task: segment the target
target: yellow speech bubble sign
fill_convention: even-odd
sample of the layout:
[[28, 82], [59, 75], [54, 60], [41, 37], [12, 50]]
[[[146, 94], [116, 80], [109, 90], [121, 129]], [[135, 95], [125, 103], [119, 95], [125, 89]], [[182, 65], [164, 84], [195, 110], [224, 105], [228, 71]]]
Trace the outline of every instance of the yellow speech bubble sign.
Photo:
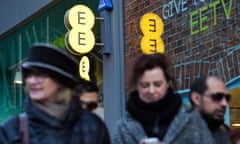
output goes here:
[[80, 61], [79, 65], [79, 69], [80, 77], [88, 81], [90, 81], [89, 70], [90, 72], [90, 64], [89, 60], [87, 56], [83, 56]]

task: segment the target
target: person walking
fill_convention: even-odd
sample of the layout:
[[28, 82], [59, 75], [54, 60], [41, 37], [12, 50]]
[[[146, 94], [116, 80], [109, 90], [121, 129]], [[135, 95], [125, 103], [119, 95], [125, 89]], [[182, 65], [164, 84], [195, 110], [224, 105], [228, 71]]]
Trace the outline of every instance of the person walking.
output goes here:
[[229, 94], [225, 85], [223, 81], [217, 77], [215, 76], [201, 76], [192, 83], [190, 90], [190, 95], [189, 95], [192, 106], [193, 112], [195, 112], [199, 114], [204, 120], [208, 126], [212, 136], [217, 144], [226, 144], [230, 143], [229, 134], [229, 130], [225, 126], [224, 121], [224, 117], [226, 110], [226, 109], [229, 105], [231, 99], [231, 95]]
[[98, 106], [98, 97], [99, 89], [97, 85], [93, 82], [89, 81], [86, 81], [82, 82], [76, 86], [74, 90], [76, 94], [79, 98], [80, 102], [81, 103], [83, 108], [88, 110], [92, 112], [92, 113], [96, 113], [96, 109]]
[[107, 128], [101, 119], [87, 111], [83, 110], [79, 101], [79, 97], [73, 96], [73, 90], [79, 79], [78, 68], [78, 62], [70, 55], [61, 49], [48, 44], [34, 44], [30, 50], [27, 58], [21, 65], [26, 94], [26, 106], [25, 111], [22, 115], [13, 116], [5, 121], [0, 127], [0, 144], [76, 144], [110, 144], [110, 137]]
[[183, 104], [180, 95], [174, 92], [174, 79], [172, 78], [170, 69], [171, 65], [170, 60], [163, 54], [157, 53], [155, 54], [143, 54], [136, 60], [130, 78], [130, 86], [133, 90], [130, 94], [126, 106], [126, 115], [117, 121], [112, 136], [112, 144], [133, 144], [146, 143], [146, 139], [157, 139], [159, 144], [161, 143], [170, 144], [212, 144], [212, 139], [205, 123], [198, 115], [194, 114], [188, 113], [189, 108]]

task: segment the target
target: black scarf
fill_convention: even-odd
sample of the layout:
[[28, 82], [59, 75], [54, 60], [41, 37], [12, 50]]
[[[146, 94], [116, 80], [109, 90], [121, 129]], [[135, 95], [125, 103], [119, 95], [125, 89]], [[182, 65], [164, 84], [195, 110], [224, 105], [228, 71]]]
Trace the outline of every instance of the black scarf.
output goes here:
[[146, 103], [144, 102], [140, 99], [137, 91], [132, 92], [129, 99], [127, 103], [127, 109], [130, 114], [138, 121], [140, 122], [148, 136], [151, 137], [157, 137], [161, 140], [165, 134], [167, 130], [167, 129], [174, 117], [177, 113], [178, 112], [181, 105], [181, 99], [180, 95], [176, 94], [174, 94], [172, 89], [170, 87], [164, 97], [164, 98], [156, 102], [150, 103]]

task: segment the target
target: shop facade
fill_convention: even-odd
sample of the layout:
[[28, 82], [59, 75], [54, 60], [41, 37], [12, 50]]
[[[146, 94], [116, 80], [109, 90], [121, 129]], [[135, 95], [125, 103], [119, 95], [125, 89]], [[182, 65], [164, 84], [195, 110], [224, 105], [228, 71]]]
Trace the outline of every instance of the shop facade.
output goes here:
[[[21, 69], [20, 64], [25, 58], [31, 45], [34, 43], [49, 43], [56, 46], [67, 49], [74, 57], [78, 59], [80, 63], [84, 56], [88, 58], [89, 62], [88, 74], [89, 80], [96, 82], [100, 89], [99, 100], [99, 108], [104, 110], [98, 113], [102, 117], [109, 127], [113, 126], [115, 121], [121, 116], [124, 110], [119, 107], [124, 107], [120, 101], [124, 101], [120, 95], [124, 95], [124, 89], [122, 85], [123, 69], [123, 35], [121, 26], [123, 26], [121, 19], [114, 19], [120, 17], [123, 6], [122, 2], [116, 1], [112, 1], [112, 5], [119, 5], [113, 8], [116, 10], [114, 11], [109, 8], [105, 9], [102, 7], [100, 12], [99, 0], [84, 0], [80, 1], [76, 0], [70, 0], [56, 1], [42, 1], [41, 6], [32, 11], [24, 12], [28, 14], [12, 25], [12, 27], [6, 27], [1, 29], [0, 46], [0, 64], [1, 69], [0, 76], [0, 91], [1, 95], [0, 102], [0, 121], [2, 122], [12, 115], [16, 115], [24, 110], [24, 100], [25, 96], [22, 82], [19, 83], [19, 74], [21, 74]], [[90, 51], [83, 54], [75, 53], [67, 46], [68, 42], [66, 38], [66, 33], [72, 30], [67, 27], [66, 13], [70, 11], [73, 7], [78, 5], [80, 5], [90, 10], [94, 17], [94, 24], [91, 29], [91, 30], [94, 35], [94, 44]], [[19, 11], [23, 11], [36, 3], [26, 0], [29, 3], [25, 6], [17, 2], [15, 6], [9, 9], [9, 13], [11, 12], [15, 14]], [[6, 2], [5, 6], [9, 5], [11, 7], [12, 3]], [[13, 20], [20, 19], [17, 15]], [[88, 15], [82, 18], [89, 18]], [[115, 36], [112, 34], [114, 33], [118, 34]]]
[[[144, 15], [148, 13], [153, 13], [162, 19], [164, 26], [164, 32], [159, 35], [158, 39], [162, 39], [164, 42], [164, 51], [170, 58], [174, 64], [172, 74], [176, 78], [179, 92], [183, 97], [184, 102], [189, 103], [188, 98], [189, 88], [192, 81], [199, 76], [208, 74], [220, 76], [225, 82], [230, 92], [233, 96], [232, 103], [231, 101], [229, 111], [226, 115], [226, 123], [232, 127], [237, 125], [240, 121], [239, 108], [240, 70], [240, 1], [234, 0], [154, 0], [125, 0], [124, 9], [125, 51], [125, 73], [129, 70], [132, 62], [139, 53], [141, 53], [141, 41], [145, 35], [140, 28], [140, 22]], [[150, 21], [156, 21], [153, 16]], [[154, 25], [153, 22], [150, 24]]]

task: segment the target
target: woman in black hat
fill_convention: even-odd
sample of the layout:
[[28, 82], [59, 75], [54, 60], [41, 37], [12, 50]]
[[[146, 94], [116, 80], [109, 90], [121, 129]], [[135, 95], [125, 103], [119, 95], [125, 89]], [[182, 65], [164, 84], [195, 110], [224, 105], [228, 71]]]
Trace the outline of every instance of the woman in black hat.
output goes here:
[[0, 128], [0, 144], [25, 144], [29, 143], [34, 144], [106, 144], [110, 143], [108, 131], [104, 123], [96, 116], [82, 109], [78, 97], [74, 96], [73, 89], [77, 82], [80, 80], [78, 76], [78, 62], [66, 52], [52, 46], [43, 44], [38, 44], [33, 46], [30, 50], [27, 60], [22, 63], [22, 69], [25, 89], [28, 96], [26, 100], [26, 109], [25, 113], [8, 119]]

